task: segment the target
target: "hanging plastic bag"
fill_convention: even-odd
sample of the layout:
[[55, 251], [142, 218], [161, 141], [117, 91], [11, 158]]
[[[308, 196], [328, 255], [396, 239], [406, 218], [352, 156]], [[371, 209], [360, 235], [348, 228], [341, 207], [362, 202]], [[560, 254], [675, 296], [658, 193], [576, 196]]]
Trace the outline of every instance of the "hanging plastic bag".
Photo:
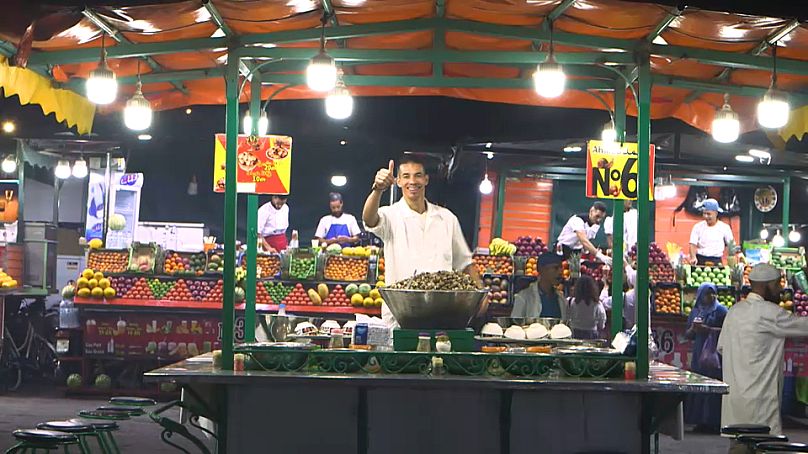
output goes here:
[[701, 370], [712, 372], [720, 372], [721, 368], [721, 360], [717, 350], [717, 344], [718, 336], [717, 332], [711, 332], [706, 339], [699, 355], [699, 365]]

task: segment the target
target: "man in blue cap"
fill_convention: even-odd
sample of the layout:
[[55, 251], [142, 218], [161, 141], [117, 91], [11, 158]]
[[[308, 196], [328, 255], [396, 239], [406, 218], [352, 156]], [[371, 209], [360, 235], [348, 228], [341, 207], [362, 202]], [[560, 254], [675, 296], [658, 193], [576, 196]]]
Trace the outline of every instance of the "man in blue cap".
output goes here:
[[532, 283], [526, 288], [515, 295], [511, 317], [546, 317], [563, 319], [566, 311], [566, 307], [563, 296], [556, 289], [561, 276], [561, 266], [563, 258], [556, 254], [548, 252], [541, 255], [538, 259], [539, 279]]
[[704, 220], [694, 225], [692, 229], [689, 243], [690, 259], [692, 265], [718, 265], [722, 263], [725, 247], [728, 251], [728, 256], [732, 254], [735, 248], [733, 233], [729, 225], [719, 220], [717, 215], [722, 211], [716, 199], [706, 199], [702, 204]]

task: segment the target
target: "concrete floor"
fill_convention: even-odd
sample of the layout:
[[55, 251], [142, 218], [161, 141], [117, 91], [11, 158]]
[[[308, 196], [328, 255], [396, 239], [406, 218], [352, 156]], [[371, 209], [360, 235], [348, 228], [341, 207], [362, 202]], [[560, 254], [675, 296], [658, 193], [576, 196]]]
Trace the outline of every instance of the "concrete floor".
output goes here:
[[[11, 433], [15, 428], [31, 428], [40, 422], [73, 418], [81, 409], [93, 409], [106, 402], [102, 399], [66, 398], [56, 390], [40, 389], [36, 390], [28, 389], [19, 392], [0, 396], [0, 453], [13, 444]], [[164, 444], [160, 438], [161, 428], [144, 416], [121, 422], [121, 429], [115, 436], [123, 453], [176, 454], [182, 452]], [[664, 436], [660, 438], [660, 452], [668, 454], [693, 454], [722, 453], [727, 451], [728, 442], [717, 435], [709, 435], [686, 432], [684, 441], [676, 441]], [[785, 420], [786, 433], [793, 441], [808, 442], [808, 420]], [[166, 416], [178, 419], [178, 412], [166, 412]], [[180, 443], [192, 452], [198, 452], [186, 443]]]

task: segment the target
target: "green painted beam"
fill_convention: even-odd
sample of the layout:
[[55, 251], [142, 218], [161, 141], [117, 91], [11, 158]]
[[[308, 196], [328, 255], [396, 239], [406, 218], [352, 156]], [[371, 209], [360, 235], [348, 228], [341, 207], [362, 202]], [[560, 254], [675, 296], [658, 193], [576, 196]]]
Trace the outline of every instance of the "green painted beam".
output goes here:
[[234, 347], [235, 291], [235, 272], [237, 217], [238, 210], [236, 184], [237, 164], [237, 139], [239, 132], [239, 85], [238, 58], [231, 53], [226, 66], [225, 83], [226, 91], [225, 130], [226, 140], [224, 216], [223, 228], [224, 232], [223, 308], [222, 313], [222, 370], [233, 370], [234, 357], [233, 353]]
[[496, 188], [496, 195], [494, 215], [492, 228], [491, 239], [501, 237], [503, 228], [504, 212], [504, 208], [506, 196], [506, 188], [507, 176], [505, 172], [500, 172], [497, 179]]
[[782, 225], [783, 229], [782, 234], [786, 241], [787, 246], [789, 242], [788, 239], [790, 219], [791, 197], [791, 181], [790, 177], [787, 177], [784, 182], [783, 189], [783, 197], [782, 220]]
[[[111, 36], [114, 40], [120, 44], [132, 44], [122, 33], [91, 9], [86, 7], [82, 12], [85, 17], [104, 32]], [[143, 59], [151, 69], [159, 71], [162, 70], [162, 66], [150, 56], [144, 56]], [[186, 95], [188, 92], [181, 82], [173, 81], [170, 83], [180, 91]]]
[[678, 18], [682, 14], [683, 10], [679, 8], [675, 8], [672, 12], [668, 13], [664, 19], [658, 24], [646, 38], [646, 42], [652, 42], [664, 32], [674, 20]]
[[235, 36], [235, 34], [231, 28], [227, 24], [222, 16], [211, 0], [203, 0], [203, 5], [211, 16], [211, 20], [216, 24], [218, 28], [222, 30], [226, 36]]
[[[735, 95], [751, 97], [761, 97], [767, 91], [767, 87], [748, 86], [690, 79], [677, 78], [657, 75], [652, 77], [655, 85], [664, 85], [679, 88], [695, 90], [701, 92], [729, 93]], [[795, 92], [793, 91], [788, 94], [797, 102], [804, 103], [808, 103], [808, 92]]]
[[[516, 89], [533, 88], [533, 82], [529, 79], [468, 78], [464, 77], [443, 77], [381, 76], [344, 75], [344, 81], [348, 86], [379, 86], [402, 87], [435, 87], [458, 88], [511, 88]], [[567, 81], [567, 88], [578, 90], [613, 90], [613, 82], [609, 80], [572, 79]], [[262, 73], [262, 79], [264, 84], [300, 85], [305, 83], [305, 76], [301, 74], [280, 74]]]
[[637, 350], [636, 379], [641, 380], [647, 379], [649, 372], [649, 353], [648, 344], [650, 327], [649, 306], [649, 245], [651, 230], [651, 211], [653, 207], [650, 198], [650, 189], [649, 180], [650, 164], [649, 153], [651, 141], [651, 92], [652, 84], [650, 62], [650, 56], [646, 54], [641, 54], [638, 61], [639, 71], [638, 135], [637, 207], [638, 213], [637, 250], [636, 268], [637, 276], [635, 289], [637, 313], [636, 323], [637, 327]]
[[[444, 51], [446, 47], [446, 27], [439, 26], [434, 30], [433, 45], [433, 49], [440, 52]], [[442, 19], [445, 15], [445, 0], [436, 0], [435, 5], [435, 16]], [[444, 75], [444, 68], [442, 62], [432, 62], [433, 71], [433, 75], [439, 77]]]
[[[706, 63], [738, 68], [770, 70], [772, 61], [769, 57], [678, 46], [649, 45], [644, 41], [609, 38], [555, 31], [553, 40], [559, 44], [617, 51], [604, 53], [604, 61], [617, 60], [620, 52], [631, 53], [645, 46], [649, 47], [651, 54], [676, 58], [688, 58]], [[438, 27], [464, 32], [535, 41], [549, 41], [549, 32], [528, 27], [493, 24], [464, 20], [433, 18], [426, 18], [391, 22], [327, 27], [325, 32], [327, 39], [335, 39], [436, 29]], [[207, 50], [227, 47], [227, 38], [199, 38], [161, 43], [121, 44], [109, 49], [110, 58], [135, 57]], [[239, 41], [243, 46], [252, 46], [257, 44], [317, 41], [321, 31], [317, 28], [240, 36]], [[31, 66], [95, 61], [98, 57], [97, 48], [34, 53], [28, 61]], [[777, 67], [783, 73], [808, 74], [808, 61], [779, 58]], [[238, 54], [243, 57], [252, 56], [242, 50]]]
[[547, 26], [554, 21], [560, 17], [571, 7], [572, 7], [577, 0], [562, 0], [554, 9], [550, 11], [546, 17], [543, 24], [547, 24]]
[[[361, 61], [381, 63], [392, 62], [472, 63], [507, 64], [534, 64], [544, 62], [547, 57], [547, 52], [515, 51], [510, 52], [492, 51], [461, 51], [445, 49], [400, 50], [376, 49], [331, 49], [327, 52], [336, 60], [341, 62], [352, 61]], [[633, 62], [632, 55], [625, 53], [572, 52], [568, 53], [554, 53], [556, 60], [562, 64], [599, 64], [608, 63], [629, 64]], [[242, 57], [264, 58], [288, 60], [309, 60], [319, 51], [314, 48], [241, 48], [237, 53]]]

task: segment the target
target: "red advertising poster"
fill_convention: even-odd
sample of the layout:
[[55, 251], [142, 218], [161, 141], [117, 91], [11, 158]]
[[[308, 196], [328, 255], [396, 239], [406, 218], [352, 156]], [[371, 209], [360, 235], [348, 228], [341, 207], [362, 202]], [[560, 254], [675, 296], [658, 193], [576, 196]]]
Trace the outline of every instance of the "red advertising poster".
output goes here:
[[[289, 194], [290, 190], [292, 150], [292, 138], [288, 136], [253, 136], [239, 135], [237, 141], [237, 159], [236, 180], [238, 193], [267, 194]], [[226, 142], [226, 134], [215, 134], [215, 140], [213, 178], [214, 192], [224, 192], [225, 184]]]
[[[170, 359], [181, 359], [220, 349], [222, 326], [218, 316], [194, 314], [171, 314], [127, 313], [119, 314], [88, 312], [83, 316], [84, 330], [84, 354], [90, 357], [128, 357]], [[243, 340], [244, 330], [244, 317], [237, 317], [235, 325], [235, 336], [237, 341]]]

